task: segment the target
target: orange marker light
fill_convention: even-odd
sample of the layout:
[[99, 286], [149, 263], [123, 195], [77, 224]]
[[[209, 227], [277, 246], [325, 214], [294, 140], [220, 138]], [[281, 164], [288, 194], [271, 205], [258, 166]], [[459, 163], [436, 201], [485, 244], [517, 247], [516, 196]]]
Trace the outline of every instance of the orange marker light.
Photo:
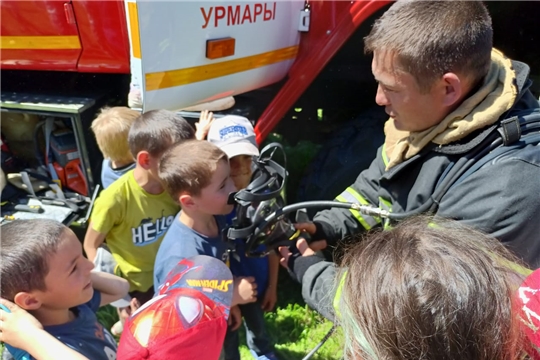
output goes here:
[[210, 59], [216, 59], [234, 55], [235, 51], [235, 38], [227, 38], [211, 40], [207, 40], [206, 47], [206, 57]]

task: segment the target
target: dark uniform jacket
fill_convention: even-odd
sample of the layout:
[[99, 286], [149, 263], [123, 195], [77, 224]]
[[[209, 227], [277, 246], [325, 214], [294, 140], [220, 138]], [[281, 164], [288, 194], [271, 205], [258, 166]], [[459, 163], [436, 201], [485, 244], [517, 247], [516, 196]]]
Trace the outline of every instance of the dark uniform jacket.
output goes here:
[[[386, 171], [387, 161], [384, 146], [379, 149], [376, 158], [368, 169], [362, 172], [354, 183], [336, 198], [340, 202], [358, 202], [389, 210], [394, 214], [403, 218], [419, 213], [431, 212], [439, 216], [455, 219], [495, 236], [533, 268], [540, 268], [540, 148], [539, 129], [523, 132], [520, 139], [510, 139], [507, 146], [497, 146], [498, 156], [490, 155], [495, 139], [502, 140], [498, 130], [502, 128], [500, 122], [480, 130], [455, 143], [440, 146], [433, 144], [425, 148], [418, 154]], [[330, 245], [343, 238], [380, 225], [389, 225], [388, 220], [367, 216], [351, 210], [334, 208], [317, 213], [313, 220], [318, 229], [312, 240], [326, 239]], [[499, 120], [511, 118], [515, 115], [530, 112], [539, 107], [539, 103], [528, 89], [531, 83], [528, 77], [529, 68], [525, 64], [513, 61], [519, 94], [512, 109]], [[526, 139], [535, 139], [527, 144]], [[487, 164], [481, 161], [488, 158]], [[508, 128], [511, 134], [512, 124]]]

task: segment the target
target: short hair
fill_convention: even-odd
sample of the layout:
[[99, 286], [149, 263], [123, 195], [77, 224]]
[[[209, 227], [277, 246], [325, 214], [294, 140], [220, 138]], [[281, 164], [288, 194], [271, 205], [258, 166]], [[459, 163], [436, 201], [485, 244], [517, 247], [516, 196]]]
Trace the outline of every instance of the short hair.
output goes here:
[[200, 195], [201, 191], [210, 184], [213, 175], [220, 161], [228, 161], [227, 155], [217, 146], [206, 141], [200, 140], [190, 140], [175, 145], [168, 150], [166, 152], [161, 159], [159, 169], [159, 177], [162, 182], [164, 187], [173, 199], [178, 201], [178, 197], [182, 192], [186, 192], [194, 196]]
[[104, 107], [92, 123], [91, 128], [95, 135], [98, 146], [105, 158], [120, 162], [133, 162], [133, 157], [128, 146], [128, 133], [133, 123], [141, 114], [139, 112], [126, 107]]
[[68, 228], [60, 222], [47, 219], [33, 219], [29, 220], [15, 220], [0, 227], [1, 240], [0, 257], [0, 296], [11, 301], [17, 293], [37, 290], [46, 291], [45, 278], [49, 271], [49, 259], [57, 250], [63, 234]]
[[170, 111], [164, 110], [152, 110], [142, 115], [136, 119], [129, 132], [128, 142], [133, 157], [136, 158], [138, 153], [142, 151], [146, 151], [152, 156], [156, 158], [160, 156], [172, 145], [180, 141], [195, 138], [195, 129], [183, 118]]
[[344, 277], [341, 297], [338, 304], [345, 336], [345, 351], [348, 357], [372, 360], [407, 359], [461, 359], [466, 360], [513, 359], [521, 341], [518, 322], [512, 310], [512, 299], [520, 281], [518, 276], [508, 264], [515, 259], [499, 241], [454, 221], [422, 217], [406, 221], [390, 230], [376, 233], [362, 241], [345, 254], [340, 275]]
[[435, 80], [439, 78], [447, 72], [459, 72], [472, 80], [473, 84], [479, 83], [488, 73], [491, 63], [491, 54], [493, 43], [493, 33], [491, 19], [485, 5], [478, 1], [421, 1], [407, 0], [394, 3], [375, 23], [370, 33], [365, 39], [365, 50], [367, 54], [377, 50], [396, 52], [399, 67], [414, 76], [421, 91], [429, 91]]

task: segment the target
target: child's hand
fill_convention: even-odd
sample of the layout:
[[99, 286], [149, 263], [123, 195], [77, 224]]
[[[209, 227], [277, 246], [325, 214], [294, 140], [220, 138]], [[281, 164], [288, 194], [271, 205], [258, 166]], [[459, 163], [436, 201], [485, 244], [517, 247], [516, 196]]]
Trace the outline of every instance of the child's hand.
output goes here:
[[[302, 223], [295, 223], [294, 225], [297, 230], [299, 230], [304, 231], [313, 236], [316, 232], [316, 225], [312, 222], [304, 222]], [[323, 240], [314, 241], [309, 244], [309, 248], [310, 248], [315, 251], [319, 251], [325, 249], [327, 246], [327, 241], [323, 239]], [[302, 255], [304, 255], [303, 252]]]
[[211, 125], [214, 120], [213, 113], [208, 111], [209, 110], [203, 110], [200, 115], [200, 119], [196, 124], [195, 122], [196, 132], [196, 139], [200, 140], [204, 140], [205, 139], [207, 135]]
[[135, 298], [132, 298], [130, 302], [130, 306], [128, 307], [120, 308], [119, 311], [119, 317], [122, 324], [124, 324], [127, 319], [138, 309], [139, 309], [141, 305], [139, 301]]
[[4, 299], [0, 299], [0, 303], [11, 311], [11, 313], [0, 309], [0, 341], [8, 344], [16, 348], [27, 350], [28, 341], [33, 337], [29, 335], [35, 331], [39, 331], [43, 329], [42, 324], [33, 316], [26, 311], [15, 304]]
[[[0, 341], [12, 346], [14, 351], [21, 351], [29, 353], [33, 359], [44, 360], [69, 359], [70, 360], [90, 360], [64, 344], [43, 329], [42, 324], [34, 317], [26, 311], [15, 304], [4, 299], [0, 299], [0, 304], [6, 307], [10, 312], [5, 311], [0, 308]], [[22, 354], [13, 353], [15, 358], [19, 358]]]
[[[305, 257], [306, 256], [311, 256], [315, 255], [317, 250], [312, 248], [305, 239], [301, 238], [296, 242], [296, 247], [298, 250], [300, 255]], [[279, 251], [282, 257], [280, 263], [284, 268], [289, 269], [289, 267], [293, 265], [289, 263], [291, 259], [294, 263], [294, 257], [289, 247], [282, 246], [278, 248]], [[326, 243], [326, 240], [321, 241], [316, 243], [322, 242]]]
[[229, 331], [233, 331], [237, 330], [240, 326], [242, 322], [242, 317], [240, 308], [237, 305], [230, 308], [230, 312], [228, 320]]
[[257, 297], [257, 285], [254, 277], [236, 277], [234, 284], [234, 291], [232, 305], [244, 304], [256, 301]]
[[263, 311], [268, 312], [272, 311], [276, 304], [277, 300], [277, 291], [276, 287], [270, 286], [269, 286], [265, 292], [262, 302], [261, 306], [263, 310]]

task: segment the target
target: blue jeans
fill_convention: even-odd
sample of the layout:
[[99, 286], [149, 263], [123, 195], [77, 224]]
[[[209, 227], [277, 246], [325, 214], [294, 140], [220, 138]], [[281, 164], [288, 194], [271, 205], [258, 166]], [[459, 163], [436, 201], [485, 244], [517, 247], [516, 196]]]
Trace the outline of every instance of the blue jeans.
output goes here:
[[[246, 332], [246, 338], [249, 349], [253, 351], [259, 356], [269, 353], [274, 351], [274, 346], [267, 333], [265, 324], [264, 313], [261, 307], [261, 304], [258, 300], [257, 302], [241, 305], [240, 307]], [[224, 342], [225, 360], [240, 360], [239, 345], [239, 330], [233, 331], [228, 330]]]

